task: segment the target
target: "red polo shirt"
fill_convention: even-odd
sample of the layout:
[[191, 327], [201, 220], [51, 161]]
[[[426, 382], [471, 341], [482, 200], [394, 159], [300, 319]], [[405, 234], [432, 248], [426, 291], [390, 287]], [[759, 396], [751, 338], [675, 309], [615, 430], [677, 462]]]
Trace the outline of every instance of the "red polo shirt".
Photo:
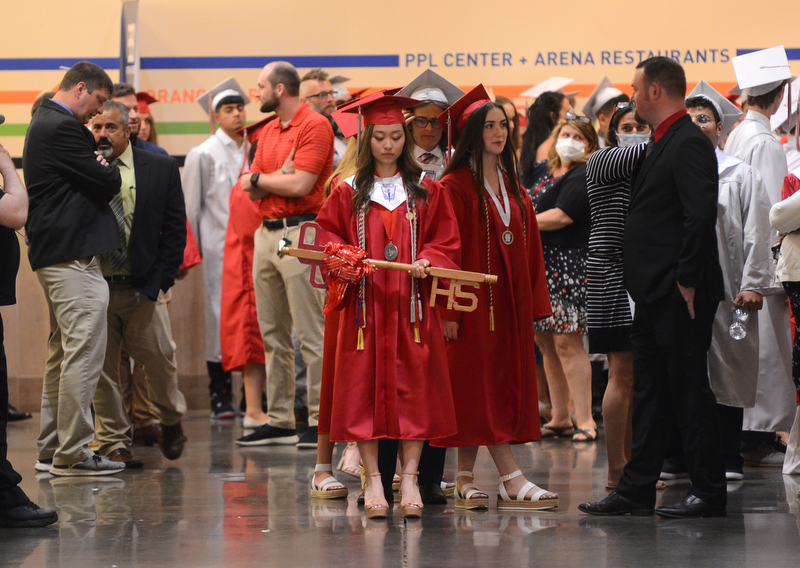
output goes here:
[[299, 198], [290, 198], [269, 194], [260, 201], [259, 211], [263, 219], [280, 219], [297, 215], [318, 213], [324, 199], [324, 184], [332, 173], [333, 149], [333, 131], [328, 119], [314, 111], [305, 102], [298, 110], [287, 125], [283, 126], [280, 120], [271, 121], [264, 126], [259, 137], [258, 146], [250, 172], [255, 173], [271, 173], [280, 169], [288, 156], [292, 148], [296, 150], [293, 162], [295, 169], [318, 175], [317, 179], [312, 189], [306, 196]]

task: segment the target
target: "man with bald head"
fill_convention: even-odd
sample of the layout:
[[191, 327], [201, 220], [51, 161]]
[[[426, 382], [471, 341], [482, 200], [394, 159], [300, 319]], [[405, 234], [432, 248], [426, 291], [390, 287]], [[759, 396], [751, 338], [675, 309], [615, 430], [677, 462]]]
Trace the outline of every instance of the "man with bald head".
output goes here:
[[[313, 287], [310, 282], [310, 266], [301, 264], [296, 258], [277, 256], [279, 247], [298, 245], [302, 224], [314, 220], [323, 202], [323, 185], [332, 172], [333, 148], [333, 131], [327, 118], [314, 110], [300, 98], [300, 76], [293, 66], [284, 62], [273, 62], [264, 67], [258, 78], [258, 92], [262, 112], [275, 112], [276, 118], [262, 129], [256, 154], [249, 173], [240, 178], [241, 186], [253, 200], [258, 200], [263, 225], [256, 231], [253, 274], [259, 323], [268, 363], [267, 395], [269, 422], [236, 442], [241, 445], [276, 445], [297, 444], [299, 448], [316, 448], [322, 361], [324, 320], [321, 314], [324, 302], [324, 290]], [[298, 441], [294, 413], [295, 377], [292, 332], [293, 326], [308, 370], [309, 431]], [[292, 153], [294, 162], [286, 162]]]

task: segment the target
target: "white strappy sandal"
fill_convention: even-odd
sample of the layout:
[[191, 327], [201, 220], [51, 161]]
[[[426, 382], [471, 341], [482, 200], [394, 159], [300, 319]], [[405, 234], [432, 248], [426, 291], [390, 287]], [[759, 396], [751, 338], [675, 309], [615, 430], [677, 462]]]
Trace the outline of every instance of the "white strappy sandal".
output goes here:
[[[500, 477], [501, 482], [499, 487], [498, 504], [497, 506], [498, 510], [515, 510], [550, 509], [558, 507], [558, 495], [541, 488], [530, 482], [526, 482], [520, 490], [516, 498], [512, 500], [505, 488], [504, 482], [508, 481], [522, 475], [521, 469]], [[543, 497], [548, 494], [556, 495], [552, 498]], [[533, 489], [537, 490], [529, 495]]]
[[[479, 489], [475, 484], [471, 483], [466, 484], [459, 490], [456, 482], [455, 497], [455, 508], [471, 510], [478, 509], [487, 509], [489, 504], [489, 498], [487, 494]], [[471, 471], [457, 471], [457, 477], [467, 477], [473, 480], [474, 476]]]
[[[348, 489], [334, 477], [330, 476], [326, 478], [317, 486], [315, 483], [315, 478], [312, 474], [311, 481], [311, 497], [319, 499], [340, 499], [348, 497]], [[331, 464], [317, 464], [313, 473], [331, 471]]]

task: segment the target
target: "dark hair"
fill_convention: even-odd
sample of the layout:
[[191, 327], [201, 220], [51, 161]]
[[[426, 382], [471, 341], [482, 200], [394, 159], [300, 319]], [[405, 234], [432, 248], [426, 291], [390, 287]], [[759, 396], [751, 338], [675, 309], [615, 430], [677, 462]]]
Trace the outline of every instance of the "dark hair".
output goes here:
[[762, 109], [766, 109], [773, 104], [779, 94], [782, 93], [787, 81], [782, 81], [779, 86], [765, 94], [756, 96], [752, 96], [748, 95], [746, 102], [749, 106], [754, 106]]
[[[506, 118], [505, 111], [500, 103], [487, 103], [477, 109], [470, 115], [461, 131], [455, 151], [442, 176], [444, 176], [464, 165], [469, 163], [471, 157], [473, 179], [482, 214], [486, 215], [485, 193], [483, 164], [483, 154], [484, 150], [483, 133], [488, 111], [494, 108], [500, 109]], [[524, 220], [525, 211], [516, 172], [517, 172], [516, 154], [511, 143], [508, 139], [498, 161], [509, 182], [509, 189], [518, 205]]]
[[111, 93], [113, 89], [113, 84], [107, 73], [99, 66], [93, 63], [86, 61], [82, 61], [72, 66], [64, 75], [58, 89], [60, 91], [68, 91], [75, 87], [78, 83], [84, 83], [89, 93], [93, 92], [98, 89]]
[[230, 95], [223, 98], [216, 106], [214, 110], [215, 114], [222, 106], [228, 104], [233, 104], [237, 105], [240, 104], [245, 105], [245, 100], [241, 95], [238, 94], [234, 95]]
[[115, 83], [111, 92], [111, 98], [119, 98], [131, 95], [136, 96], [136, 92], [133, 86], [129, 84], [125, 83]]
[[[365, 205], [365, 210], [369, 210], [370, 198], [374, 183], [375, 169], [375, 162], [371, 149], [371, 141], [375, 125], [367, 125], [361, 134], [358, 149], [358, 156], [353, 191], [353, 209], [357, 213], [361, 206]], [[413, 139], [410, 131], [406, 124], [401, 123], [405, 138], [404, 147], [397, 161], [398, 168], [401, 174], [405, 189], [409, 196], [409, 201], [413, 207], [420, 199], [424, 205], [428, 203], [428, 190], [419, 184], [422, 168], [413, 155]]]
[[686, 94], [686, 78], [684, 70], [679, 62], [671, 58], [660, 56], [656, 56], [641, 61], [636, 67], [636, 69], [642, 69], [643, 73], [644, 83], [646, 88], [654, 83], [658, 84], [667, 95], [674, 98], [685, 98]]
[[296, 69], [288, 63], [278, 62], [273, 68], [268, 78], [273, 89], [279, 84], [284, 85], [289, 96], [294, 97], [299, 96], [300, 77]]
[[[520, 159], [520, 171], [522, 184], [527, 186], [535, 180], [526, 179], [536, 162], [536, 153], [539, 146], [548, 139], [559, 117], [565, 96], [562, 92], [547, 91], [541, 94], [532, 105], [528, 108], [526, 116], [527, 122], [527, 128], [522, 140], [522, 147]], [[555, 114], [555, 120], [550, 114]]]
[[606, 139], [607, 146], [614, 147], [618, 147], [617, 132], [619, 124], [623, 117], [632, 112], [634, 112], [635, 108], [632, 104], [616, 110], [609, 123], [608, 133]]
[[329, 80], [329, 76], [327, 72], [319, 68], [313, 69], [305, 74], [302, 78], [300, 82], [304, 82], [312, 80], [323, 81]]
[[619, 103], [625, 103], [630, 102], [630, 98], [624, 93], [611, 99], [607, 102], [598, 110], [596, 114], [601, 114], [607, 115], [616, 112], [616, 108]]
[[31, 116], [33, 116], [40, 106], [45, 99], [51, 99], [54, 97], [55, 93], [51, 91], [48, 91], [41, 94], [36, 100], [33, 104], [31, 110]]
[[519, 113], [514, 104], [509, 98], [502, 96], [496, 96], [496, 102], [502, 105], [509, 104], [515, 109], [515, 113], [514, 117], [508, 120], [514, 124], [513, 132], [510, 136], [514, 151], [521, 147], [521, 138], [519, 124], [520, 120], [519, 117]]
[[[415, 117], [417, 109], [430, 104], [434, 105], [443, 111], [447, 109], [447, 105], [443, 105], [443, 103], [436, 101], [425, 100], [410, 108], [410, 111]], [[446, 129], [443, 129], [442, 134], [437, 145], [444, 155], [448, 149], [448, 138]], [[405, 115], [408, 108], [404, 112]]]
[[720, 117], [717, 110], [714, 106], [709, 100], [709, 99], [703, 96], [695, 96], [686, 99], [686, 108], [702, 108], [711, 110], [713, 114], [716, 123], [718, 124], [722, 122], [722, 117]]

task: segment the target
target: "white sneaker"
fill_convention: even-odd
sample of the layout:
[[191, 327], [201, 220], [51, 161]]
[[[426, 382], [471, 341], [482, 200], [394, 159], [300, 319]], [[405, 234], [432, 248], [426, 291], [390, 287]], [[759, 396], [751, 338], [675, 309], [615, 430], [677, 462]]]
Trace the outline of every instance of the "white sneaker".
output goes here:
[[34, 467], [35, 471], [42, 472], [50, 472], [52, 467], [52, 459], [48, 460], [37, 460], [37, 461]]

